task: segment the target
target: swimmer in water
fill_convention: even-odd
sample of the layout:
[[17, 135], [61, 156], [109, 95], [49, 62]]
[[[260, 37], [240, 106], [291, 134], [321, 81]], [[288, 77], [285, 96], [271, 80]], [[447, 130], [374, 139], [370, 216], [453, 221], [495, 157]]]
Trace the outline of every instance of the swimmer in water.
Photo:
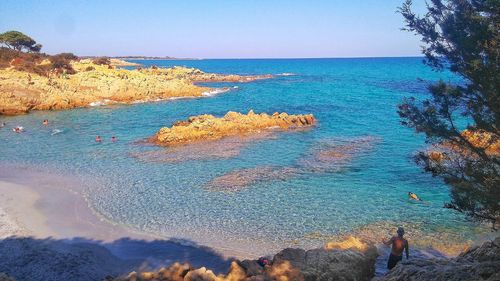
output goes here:
[[14, 131], [12, 132], [20, 133], [24, 131], [24, 128], [20, 126], [18, 126], [12, 129]]
[[116, 142], [117, 140], [118, 139], [114, 136], [112, 136], [111, 140], [112, 142]]
[[44, 119], [42, 124], [44, 125], [48, 125], [49, 123], [48, 119]]
[[98, 136], [100, 135], [96, 136], [95, 141], [100, 143], [102, 140], [100, 136]]
[[0, 128], [4, 127], [7, 125], [5, 124], [7, 123], [3, 122], [1, 123], [0, 124]]
[[415, 193], [409, 192], [408, 191], [408, 196], [410, 200], [421, 201], [422, 201]]

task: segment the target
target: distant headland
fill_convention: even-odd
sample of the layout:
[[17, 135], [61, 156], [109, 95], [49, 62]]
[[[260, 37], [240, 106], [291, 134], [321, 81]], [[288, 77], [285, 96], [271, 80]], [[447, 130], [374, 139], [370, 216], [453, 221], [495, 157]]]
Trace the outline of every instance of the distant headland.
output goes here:
[[[129, 60], [202, 60], [204, 59], [198, 58], [181, 58], [166, 56], [105, 56], [110, 59]], [[94, 59], [102, 57], [103, 56], [79, 56], [80, 58], [85, 59]]]

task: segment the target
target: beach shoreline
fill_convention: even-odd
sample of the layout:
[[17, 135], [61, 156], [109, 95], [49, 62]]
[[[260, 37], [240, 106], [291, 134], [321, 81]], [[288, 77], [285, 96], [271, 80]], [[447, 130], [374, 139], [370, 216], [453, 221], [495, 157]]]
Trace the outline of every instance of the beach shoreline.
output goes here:
[[[0, 239], [14, 236], [19, 237], [31, 237], [39, 239], [51, 238], [58, 239], [67, 239], [82, 238], [97, 241], [101, 243], [111, 243], [120, 239], [132, 239], [144, 241], [170, 241], [192, 247], [206, 247], [194, 241], [186, 240], [179, 238], [161, 236], [135, 230], [129, 227], [120, 225], [107, 219], [93, 209], [89, 204], [83, 193], [83, 183], [67, 175], [60, 175], [31, 166], [15, 165], [0, 163], [0, 221]], [[248, 258], [255, 258], [253, 254], [235, 249], [220, 247], [209, 247], [215, 252], [228, 260], [235, 258], [243, 259]]]
[[14, 168], [4, 169], [0, 173], [0, 202], [3, 210], [14, 219], [19, 228], [23, 229], [25, 234], [38, 238], [52, 237], [57, 238], [84, 237], [104, 241], [111, 241], [124, 236], [143, 239], [155, 237], [135, 233], [121, 226], [113, 225], [101, 218], [89, 207], [87, 202], [77, 189], [79, 184], [77, 180], [71, 180], [62, 176], [44, 175], [42, 171], [24, 170]]

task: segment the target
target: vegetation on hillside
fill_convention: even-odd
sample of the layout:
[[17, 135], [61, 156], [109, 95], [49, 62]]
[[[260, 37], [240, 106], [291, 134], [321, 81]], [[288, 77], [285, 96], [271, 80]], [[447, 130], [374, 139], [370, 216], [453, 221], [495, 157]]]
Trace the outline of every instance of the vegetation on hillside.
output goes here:
[[[48, 77], [52, 75], [58, 76], [61, 75], [70, 75], [76, 73], [71, 64], [71, 61], [80, 60], [77, 56], [71, 53], [63, 53], [55, 55], [49, 55], [44, 53], [40, 53], [42, 45], [37, 43], [34, 39], [18, 31], [9, 31], [4, 33], [0, 34], [0, 69], [11, 67], [17, 70]], [[99, 65], [110, 65], [110, 60], [107, 58], [97, 58], [92, 61]]]

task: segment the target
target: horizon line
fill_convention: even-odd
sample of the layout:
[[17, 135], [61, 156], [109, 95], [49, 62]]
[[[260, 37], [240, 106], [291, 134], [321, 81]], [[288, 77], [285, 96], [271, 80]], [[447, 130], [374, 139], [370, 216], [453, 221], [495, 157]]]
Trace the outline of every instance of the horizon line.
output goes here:
[[[244, 58], [246, 57], [223, 58], [180, 58], [168, 56], [106, 56], [103, 57], [116, 58], [121, 58], [125, 59], [134, 60], [135, 59], [131, 57], [136, 57], [135, 61], [136, 60], [154, 60], [155, 58], [169, 60], [269, 60], [274, 59], [278, 60], [297, 59], [357, 59], [392, 58], [425, 58], [425, 55], [411, 55], [407, 56], [358, 56], [334, 57], [252, 57]], [[82, 55], [81, 57], [100, 57], [98, 56]]]

